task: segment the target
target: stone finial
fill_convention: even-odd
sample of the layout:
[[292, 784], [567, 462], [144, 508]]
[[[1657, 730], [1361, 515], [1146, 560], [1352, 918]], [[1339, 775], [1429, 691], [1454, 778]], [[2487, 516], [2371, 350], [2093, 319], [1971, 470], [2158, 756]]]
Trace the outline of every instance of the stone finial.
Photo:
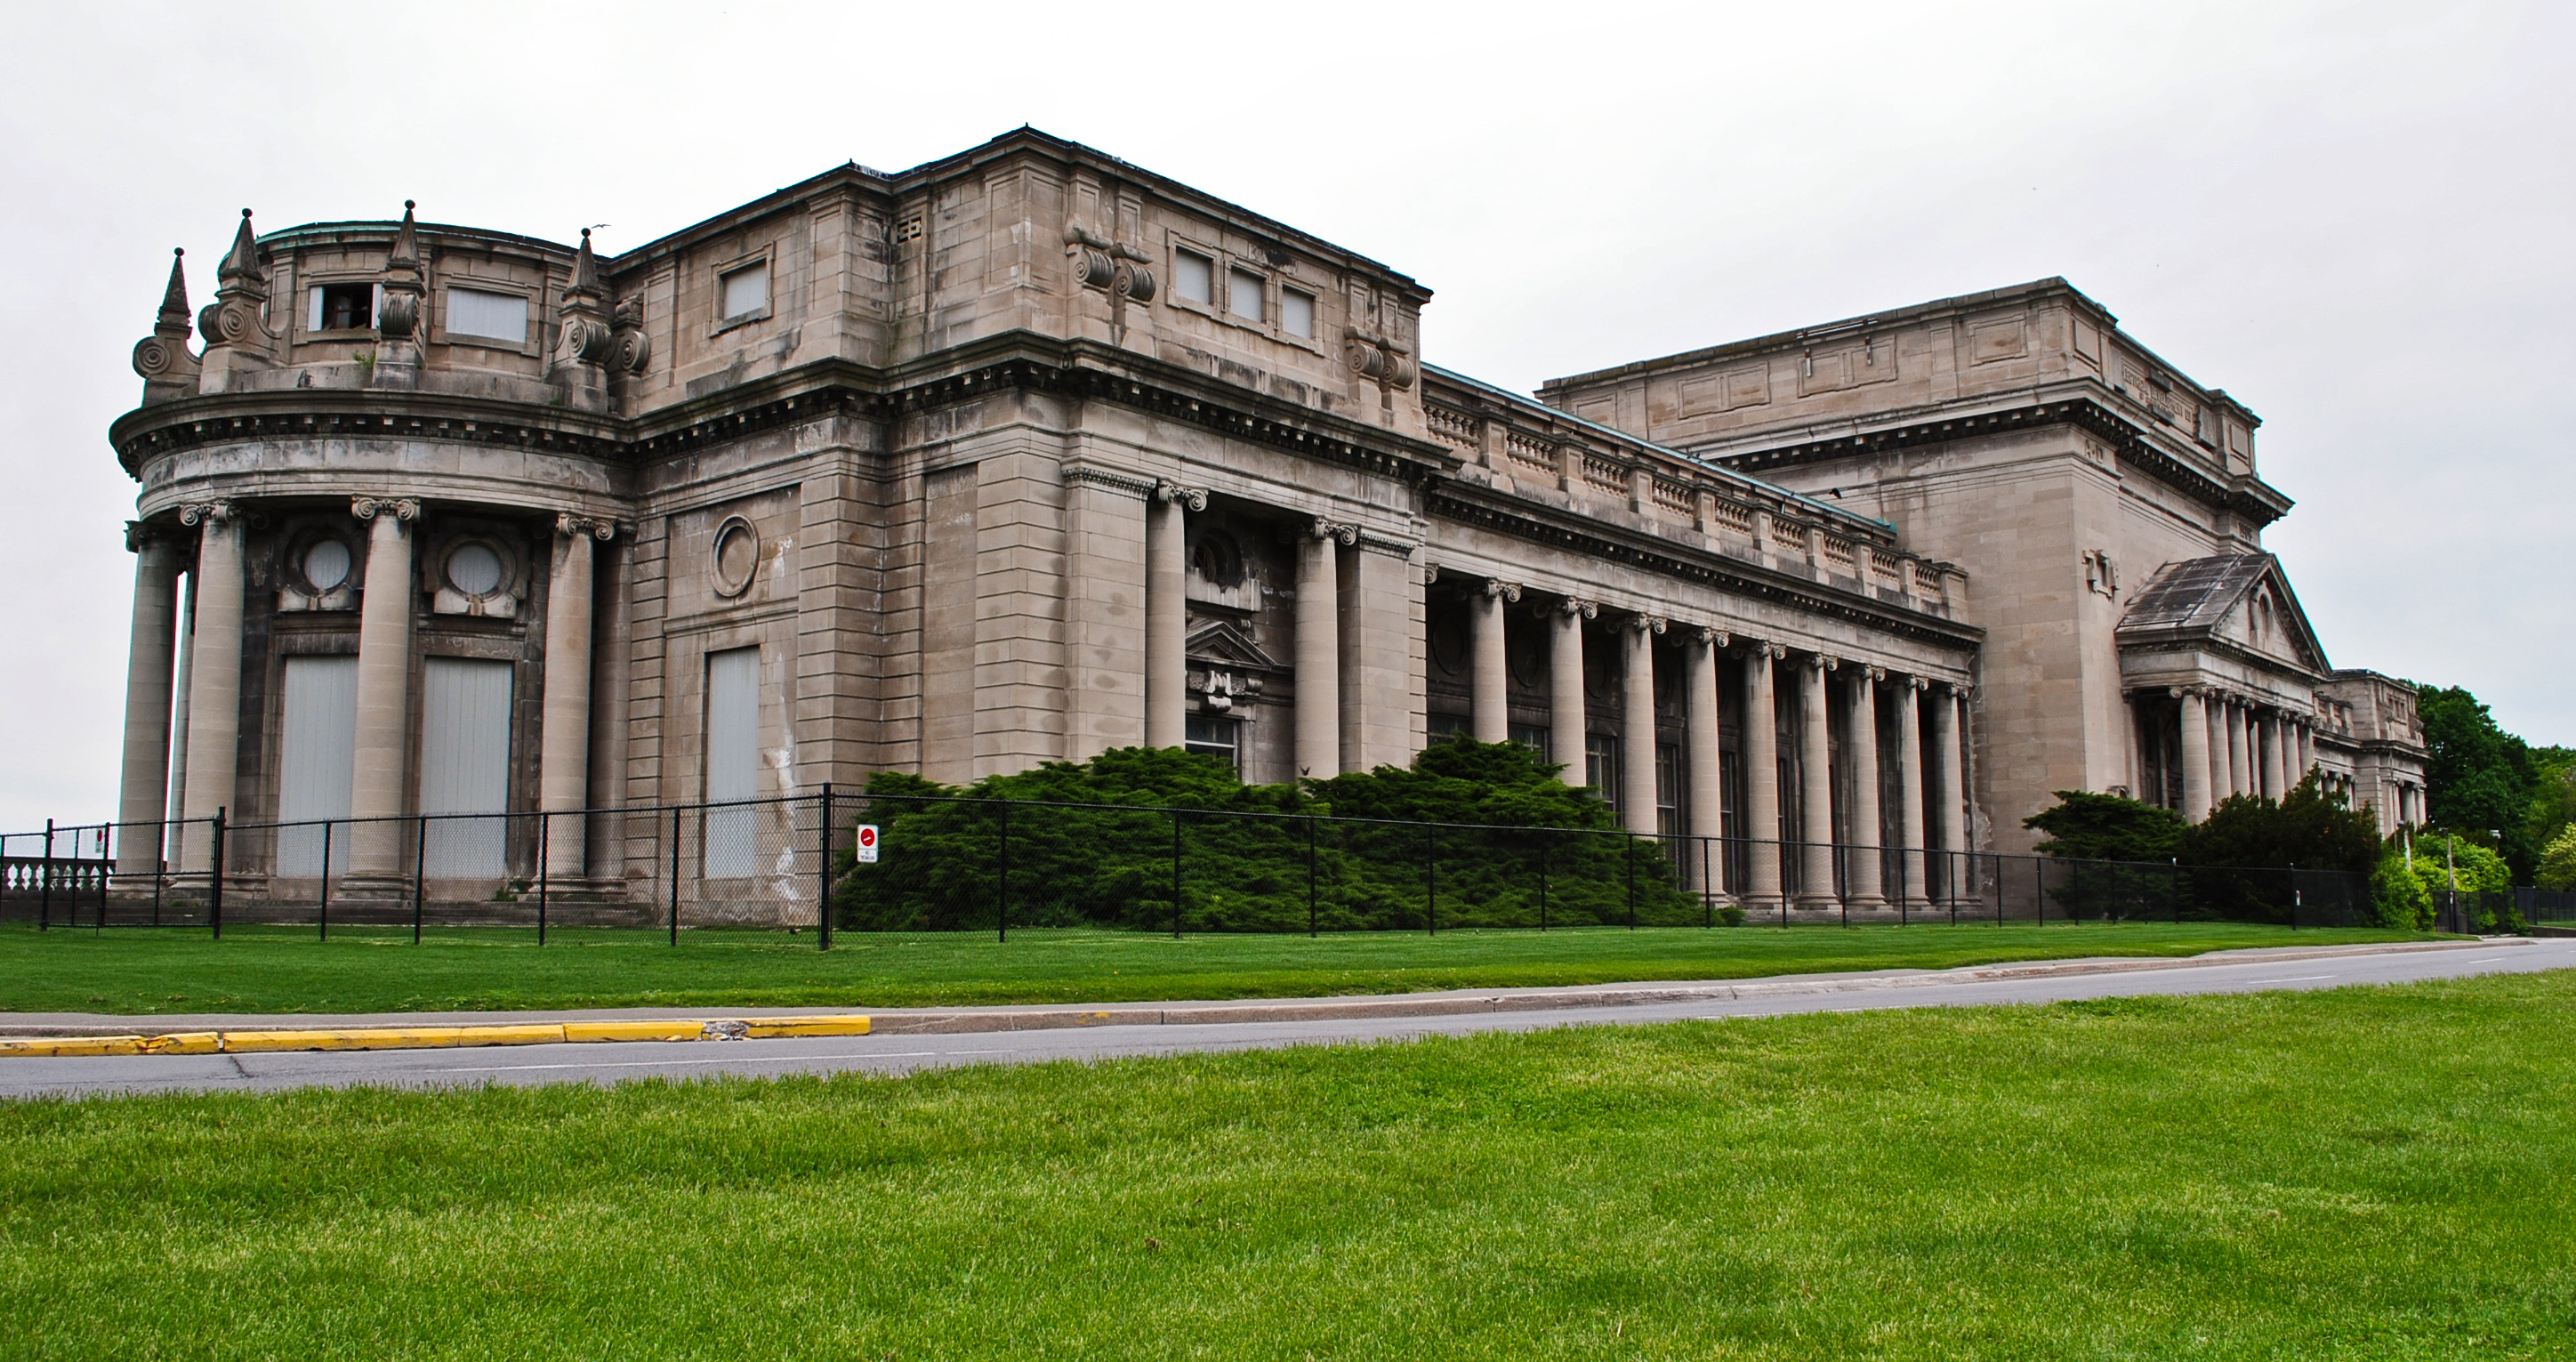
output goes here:
[[217, 297], [198, 313], [198, 330], [208, 350], [205, 360], [213, 360], [216, 351], [228, 351], [223, 368], [264, 368], [270, 360], [267, 352], [271, 336], [262, 315], [268, 296], [268, 272], [261, 260], [250, 209], [244, 208], [233, 246], [219, 265]]
[[242, 210], [233, 245], [218, 267], [219, 294], [225, 286], [244, 284], [259, 287], [264, 295], [268, 274], [261, 257], [253, 224], [253, 210], [247, 207]]
[[579, 295], [587, 295], [595, 298], [602, 293], [592, 242], [592, 228], [584, 227], [581, 232], [572, 275], [566, 291], [567, 300]]
[[184, 249], [174, 248], [173, 264], [152, 335], [136, 343], [132, 356], [133, 370], [146, 381], [142, 400], [145, 405], [196, 394], [200, 368], [198, 359], [186, 345], [191, 332], [183, 264]]

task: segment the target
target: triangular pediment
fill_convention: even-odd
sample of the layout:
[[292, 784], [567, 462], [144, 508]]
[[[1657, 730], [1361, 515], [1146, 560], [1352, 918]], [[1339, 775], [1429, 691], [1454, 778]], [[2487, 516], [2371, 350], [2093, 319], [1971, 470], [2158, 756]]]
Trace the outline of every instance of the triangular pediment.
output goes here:
[[2230, 647], [2312, 672], [2329, 671], [2324, 651], [2277, 558], [2267, 553], [2182, 560], [2162, 566], [2130, 600], [2117, 631], [2123, 642], [2197, 640]]
[[1193, 662], [1259, 671], [1281, 671], [1282, 665], [1255, 642], [1249, 629], [1239, 622], [1219, 619], [1202, 622], [1190, 630], [1185, 647], [1186, 656]]

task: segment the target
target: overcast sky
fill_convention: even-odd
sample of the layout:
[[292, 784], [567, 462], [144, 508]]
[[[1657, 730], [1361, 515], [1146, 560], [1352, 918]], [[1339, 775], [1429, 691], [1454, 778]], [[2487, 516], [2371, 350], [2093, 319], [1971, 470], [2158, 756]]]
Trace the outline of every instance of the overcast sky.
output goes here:
[[1030, 122], [1217, 194], [1407, 271], [1437, 292], [1424, 318], [1428, 359], [1522, 391], [1550, 376], [2046, 276], [2065, 275], [2168, 361], [2261, 414], [2261, 473], [2299, 503], [2265, 540], [2282, 557], [2334, 663], [2471, 688], [2533, 742], [2576, 743], [2576, 570], [2570, 162], [2576, 7], [2502, 4], [1924, 4], [1557, 6], [963, 5], [32, 6], [14, 10], [0, 100], [0, 431], [0, 829], [113, 811], [132, 569], [119, 533], [135, 492], [103, 437], [140, 394], [128, 353], [151, 325], [174, 245], [187, 247], [192, 303], [202, 305], [241, 207], [267, 231], [315, 220], [394, 217], [414, 197], [424, 217], [572, 241], [588, 223], [620, 251], [846, 160], [899, 170]]

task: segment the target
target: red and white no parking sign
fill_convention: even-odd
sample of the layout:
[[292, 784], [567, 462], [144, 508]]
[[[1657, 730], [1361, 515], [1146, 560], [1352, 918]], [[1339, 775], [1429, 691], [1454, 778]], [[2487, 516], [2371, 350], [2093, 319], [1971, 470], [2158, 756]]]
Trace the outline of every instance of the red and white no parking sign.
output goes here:
[[859, 825], [856, 830], [856, 862], [861, 863], [876, 863], [879, 858], [879, 833], [876, 825]]

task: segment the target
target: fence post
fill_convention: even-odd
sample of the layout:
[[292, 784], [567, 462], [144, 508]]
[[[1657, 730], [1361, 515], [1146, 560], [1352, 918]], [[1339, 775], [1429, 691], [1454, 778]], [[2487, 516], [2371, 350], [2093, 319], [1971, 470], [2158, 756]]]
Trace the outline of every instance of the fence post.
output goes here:
[[322, 842], [320, 884], [317, 907], [318, 912], [319, 939], [327, 942], [331, 833], [331, 820], [325, 819], [322, 825]]
[[1635, 863], [1636, 835], [1632, 832], [1627, 834], [1626, 843], [1627, 858], [1626, 862], [1628, 929], [1634, 931], [1636, 926], [1636, 867]]
[[152, 925], [157, 928], [161, 925], [161, 912], [164, 883], [168, 875], [168, 823], [166, 818], [157, 829], [158, 841], [153, 879]]
[[209, 917], [213, 940], [220, 940], [222, 924], [222, 908], [227, 812], [226, 806], [219, 806], [212, 824], [210, 842], [210, 871]]
[[1306, 818], [1309, 882], [1309, 926], [1310, 940], [1318, 936], [1316, 826], [1314, 817], [1310, 814]]
[[1182, 934], [1181, 886], [1182, 882], [1182, 813], [1176, 807], [1173, 811], [1172, 888], [1173, 909], [1172, 914], [1173, 934], [1176, 941]]
[[39, 869], [40, 907], [39, 932], [49, 930], [54, 832], [54, 820], [49, 817], [46, 821], [41, 863]]
[[683, 810], [675, 806], [672, 811], [672, 830], [670, 856], [669, 906], [669, 945], [676, 947], [678, 942], [680, 899], [681, 848]]
[[2285, 870], [2289, 883], [2291, 901], [2290, 910], [2290, 927], [2294, 932], [2298, 927], [2298, 917], [2301, 904], [2301, 898], [2297, 880], [2295, 862], [2289, 862]]
[[1010, 880], [1010, 801], [1006, 797], [1001, 801], [1000, 821], [999, 893], [997, 899], [997, 940], [1007, 943], [1007, 920]]
[[822, 786], [818, 819], [819, 829], [818, 864], [818, 950], [828, 951], [831, 943], [831, 899], [833, 887], [833, 873], [831, 863], [833, 786], [828, 780]]
[[1436, 824], [1425, 823], [1426, 842], [1426, 922], [1427, 934], [1436, 936]]
[[1539, 889], [1540, 931], [1545, 932], [1549, 928], [1548, 913], [1549, 906], [1548, 843], [1547, 834], [1541, 833], [1539, 839]]
[[547, 811], [539, 810], [540, 834], [538, 853], [538, 944], [541, 948], [546, 942], [548, 911], [550, 900], [550, 881], [547, 862], [550, 850], [550, 816]]
[[1702, 836], [1699, 840], [1701, 850], [1704, 921], [1704, 929], [1713, 927], [1713, 898], [1714, 888], [1711, 876], [1711, 858], [1710, 839]]
[[420, 945], [422, 940], [426, 890], [425, 857], [428, 816], [423, 814], [418, 817], [415, 837], [414, 916], [414, 945]]

